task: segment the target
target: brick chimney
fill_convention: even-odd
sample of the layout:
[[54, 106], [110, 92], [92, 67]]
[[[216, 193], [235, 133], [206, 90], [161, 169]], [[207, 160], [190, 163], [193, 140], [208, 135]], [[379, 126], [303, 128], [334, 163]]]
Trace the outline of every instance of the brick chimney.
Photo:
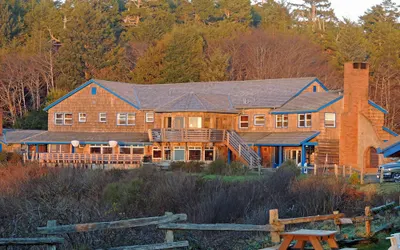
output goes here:
[[368, 110], [368, 104], [369, 96], [368, 98], [369, 80], [369, 65], [366, 63], [355, 63], [351, 62], [344, 65], [344, 103], [343, 112], [341, 116], [340, 137], [340, 164], [349, 164], [353, 167], [358, 167], [359, 165], [358, 149], [359, 145], [359, 123], [360, 115]]

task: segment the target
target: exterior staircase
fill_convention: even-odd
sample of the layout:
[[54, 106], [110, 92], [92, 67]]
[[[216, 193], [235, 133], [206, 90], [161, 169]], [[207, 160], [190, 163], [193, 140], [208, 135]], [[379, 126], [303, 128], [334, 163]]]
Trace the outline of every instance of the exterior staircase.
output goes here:
[[251, 148], [247, 145], [245, 141], [241, 138], [239, 134], [232, 130], [227, 130], [226, 133], [225, 138], [225, 142], [228, 148], [232, 151], [241, 159], [243, 163], [247, 164], [250, 168], [256, 168], [260, 169], [261, 167], [261, 159], [259, 155]]

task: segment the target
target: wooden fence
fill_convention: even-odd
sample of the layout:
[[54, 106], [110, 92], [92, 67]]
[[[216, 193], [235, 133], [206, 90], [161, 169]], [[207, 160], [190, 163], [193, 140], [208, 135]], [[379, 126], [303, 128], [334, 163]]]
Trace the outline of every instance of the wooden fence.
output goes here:
[[309, 174], [318, 175], [333, 175], [337, 177], [343, 177], [350, 176], [354, 173], [357, 173], [360, 177], [360, 181], [362, 185], [364, 182], [364, 177], [365, 173], [361, 170], [351, 167], [353, 166], [348, 166], [342, 165], [342, 166], [335, 164], [325, 164], [317, 165], [319, 164], [314, 164], [314, 166], [310, 167], [303, 167], [303, 172], [305, 168]]
[[[174, 230], [181, 230], [208, 231], [226, 231], [249, 232], [269, 232], [271, 237], [271, 241], [276, 244], [280, 242], [281, 235], [285, 230], [285, 226], [289, 225], [332, 220], [336, 226], [340, 234], [342, 226], [357, 223], [365, 223], [365, 237], [368, 238], [382, 230], [394, 226], [390, 223], [386, 224], [372, 232], [371, 227], [372, 222], [380, 212], [389, 210], [397, 213], [400, 209], [400, 205], [396, 205], [395, 201], [384, 205], [372, 208], [367, 206], [363, 215], [346, 219], [345, 214], [335, 211], [331, 214], [293, 218], [279, 218], [279, 213], [278, 209], [269, 210], [269, 224], [262, 225], [240, 224], [207, 224], [177, 223], [175, 222], [187, 220], [187, 214], [175, 214], [167, 212], [164, 216], [155, 217], [139, 218], [108, 222], [101, 222], [67, 225], [58, 225], [55, 220], [48, 221], [46, 227], [38, 227], [38, 233], [46, 235], [58, 235], [63, 234], [115, 229], [132, 228], [155, 225], [159, 229], [165, 231], [165, 243], [160, 243], [147, 245], [121, 246], [109, 248], [114, 250], [125, 249], [138, 249], [143, 250], [166, 249], [189, 247], [188, 241], [174, 241]], [[49, 237], [47, 238], [22, 238], [0, 239], [0, 245], [48, 245], [50, 250], [56, 249], [56, 245], [64, 243], [62, 238]]]

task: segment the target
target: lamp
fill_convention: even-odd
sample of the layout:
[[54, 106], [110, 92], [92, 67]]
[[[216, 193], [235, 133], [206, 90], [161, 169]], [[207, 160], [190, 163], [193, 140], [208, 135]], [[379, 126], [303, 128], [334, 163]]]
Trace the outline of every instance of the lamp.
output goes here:
[[77, 147], [79, 146], [80, 142], [77, 140], [72, 140], [71, 142], [72, 146], [76, 148]]
[[114, 148], [115, 147], [119, 144], [117, 143], [119, 142], [113, 140], [109, 141], [109, 145]]

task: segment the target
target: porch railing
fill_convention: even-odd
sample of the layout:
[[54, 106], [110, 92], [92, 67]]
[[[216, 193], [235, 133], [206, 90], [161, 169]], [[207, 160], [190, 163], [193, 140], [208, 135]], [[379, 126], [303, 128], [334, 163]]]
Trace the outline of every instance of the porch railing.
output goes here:
[[159, 142], [223, 142], [225, 138], [224, 136], [225, 134], [224, 130], [212, 129], [153, 129], [149, 131], [150, 141]]
[[38, 153], [38, 158], [39, 162], [56, 163], [86, 163], [109, 164], [140, 164], [143, 158], [143, 155], [132, 154], [91, 154], [69, 153]]

